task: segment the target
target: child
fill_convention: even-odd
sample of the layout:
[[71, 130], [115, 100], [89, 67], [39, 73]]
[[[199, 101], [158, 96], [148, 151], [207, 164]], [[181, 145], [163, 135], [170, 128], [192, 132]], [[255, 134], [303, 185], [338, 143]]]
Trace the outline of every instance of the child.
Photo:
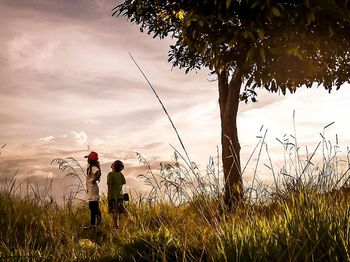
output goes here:
[[87, 198], [87, 200], [89, 204], [90, 213], [91, 217], [91, 227], [93, 228], [100, 224], [101, 220], [101, 214], [99, 206], [99, 188], [97, 184], [100, 180], [101, 173], [100, 164], [98, 160], [98, 155], [96, 152], [92, 151], [88, 156], [85, 156], [87, 159], [88, 164], [86, 180]]
[[116, 160], [111, 166], [112, 170], [108, 175], [107, 179], [108, 191], [108, 201], [109, 213], [112, 214], [114, 222], [116, 227], [119, 227], [119, 214], [121, 213], [125, 213], [125, 208], [123, 204], [123, 199], [122, 188], [126, 183], [125, 177], [124, 176], [121, 171], [125, 168], [123, 164], [120, 160]]

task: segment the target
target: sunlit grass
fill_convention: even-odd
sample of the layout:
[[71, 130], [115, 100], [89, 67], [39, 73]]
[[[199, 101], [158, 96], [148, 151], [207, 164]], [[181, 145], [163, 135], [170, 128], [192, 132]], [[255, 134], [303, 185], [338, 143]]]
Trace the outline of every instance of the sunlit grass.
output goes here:
[[[103, 225], [95, 230], [82, 230], [89, 218], [86, 206], [75, 206], [69, 213], [66, 208], [49, 205], [42, 206], [30, 199], [22, 199], [2, 191], [0, 195], [0, 225], [1, 231], [0, 257], [15, 257], [56, 260], [85, 260], [114, 259], [118, 261], [266, 261], [314, 261], [318, 260], [337, 261], [350, 261], [350, 208], [348, 192], [322, 195], [312, 190], [304, 189], [291, 192], [287, 197], [276, 198], [264, 207], [257, 204], [244, 204], [233, 213], [219, 214], [214, 212], [206, 214], [197, 209], [198, 204], [189, 203], [179, 206], [166, 202], [149, 204], [145, 203], [141, 204], [133, 202], [128, 205], [130, 217], [122, 219], [122, 227], [118, 230], [113, 228], [113, 223], [108, 217], [104, 200], [102, 204]], [[203, 199], [197, 201], [206, 201], [208, 207], [213, 200]]]
[[[273, 172], [274, 182], [269, 188], [263, 187], [256, 179], [254, 188], [246, 185], [245, 198], [239, 206], [229, 213], [225, 210], [222, 199], [222, 185], [218, 159], [211, 158], [205, 173], [201, 173], [194, 163], [189, 164], [176, 150], [173, 163], [162, 164], [159, 170], [152, 170], [146, 159], [138, 155], [139, 160], [147, 169], [146, 174], [140, 177], [151, 189], [147, 195], [140, 196], [134, 195], [126, 205], [130, 215], [122, 217], [121, 228], [115, 229], [111, 218], [107, 212], [107, 202], [104, 196], [101, 201], [102, 223], [97, 229], [82, 229], [89, 223], [89, 211], [85, 202], [74, 202], [74, 197], [84, 188], [78, 184], [70, 200], [60, 206], [51, 196], [41, 194], [33, 185], [25, 187], [32, 192], [22, 195], [15, 193], [22, 185], [14, 179], [10, 180], [0, 191], [0, 259], [9, 259], [23, 261], [43, 260], [52, 261], [350, 261], [350, 190], [347, 186], [348, 180], [349, 152], [344, 161], [339, 158], [338, 145], [333, 146], [325, 139], [315, 148], [321, 150], [321, 162], [316, 161], [314, 151], [304, 155], [304, 159], [296, 141], [286, 139], [280, 140], [286, 157], [284, 165], [279, 171], [269, 163], [268, 168]], [[62, 160], [64, 168], [75, 181], [84, 181], [78, 177], [79, 173], [70, 168], [69, 162]], [[262, 148], [264, 142], [262, 137], [256, 149]]]

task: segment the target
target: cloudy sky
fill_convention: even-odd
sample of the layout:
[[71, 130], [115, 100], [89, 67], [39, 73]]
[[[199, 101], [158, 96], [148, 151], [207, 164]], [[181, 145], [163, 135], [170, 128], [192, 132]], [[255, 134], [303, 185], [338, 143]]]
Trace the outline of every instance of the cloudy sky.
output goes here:
[[[137, 160], [135, 152], [141, 153], [157, 168], [159, 162], [171, 160], [173, 151], [170, 145], [182, 150], [167, 118], [149, 87], [130, 58], [128, 52], [134, 56], [154, 86], [170, 114], [193, 160], [204, 170], [210, 154], [216, 156], [216, 149], [220, 144], [220, 129], [217, 84], [205, 69], [185, 75], [183, 70], [174, 69], [166, 62], [171, 39], [162, 40], [154, 39], [124, 19], [111, 17], [111, 9], [119, 3], [111, 0], [0, 0], [0, 124], [0, 147], [5, 144], [0, 156], [0, 179], [10, 178], [19, 168], [18, 178], [41, 182], [48, 177], [55, 177], [54, 193], [65, 191], [61, 173], [49, 163], [55, 158], [75, 157], [85, 167], [84, 156], [90, 148], [99, 152], [105, 175], [101, 182], [101, 190], [105, 192], [105, 177], [113, 160], [120, 159], [126, 163], [125, 172], [129, 188], [142, 190], [143, 186], [135, 177], [143, 171]], [[319, 134], [328, 123], [335, 122], [327, 131], [327, 137], [333, 141], [337, 133], [344, 152], [350, 141], [349, 136], [350, 124], [348, 120], [350, 89], [345, 85], [339, 91], [329, 94], [321, 89], [302, 89], [293, 95], [281, 96], [259, 91], [258, 102], [253, 104], [241, 104], [238, 123], [242, 149], [242, 162], [246, 161], [257, 142], [261, 126], [268, 129], [267, 140], [272, 157], [277, 166], [281, 158], [282, 148], [275, 138], [293, 134], [293, 109], [296, 113], [296, 122], [299, 144], [315, 147], [321, 138]], [[248, 171], [244, 178], [248, 185], [251, 175]], [[264, 174], [267, 179], [271, 174]]]

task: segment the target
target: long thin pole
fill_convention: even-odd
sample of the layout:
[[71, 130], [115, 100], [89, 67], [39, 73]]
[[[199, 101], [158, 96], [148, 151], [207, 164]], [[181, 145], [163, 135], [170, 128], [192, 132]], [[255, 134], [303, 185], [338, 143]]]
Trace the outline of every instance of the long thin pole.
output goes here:
[[173, 122], [170, 116], [160, 98], [150, 82], [145, 74], [141, 68], [131, 54], [130, 52], [129, 55], [141, 73], [147, 82], [158, 100], [161, 105], [163, 110], [166, 114], [172, 126], [183, 149], [189, 162], [190, 163], [188, 163], [192, 171], [194, 171], [193, 167], [192, 162], [183, 143], [178, 131]]

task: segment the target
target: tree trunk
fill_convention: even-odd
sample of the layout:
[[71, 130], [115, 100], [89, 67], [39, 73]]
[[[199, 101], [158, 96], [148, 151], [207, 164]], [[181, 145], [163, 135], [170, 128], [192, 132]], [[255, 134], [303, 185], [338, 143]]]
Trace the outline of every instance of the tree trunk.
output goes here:
[[230, 80], [226, 69], [217, 72], [218, 78], [219, 99], [221, 122], [221, 127], [222, 131], [221, 135], [222, 151], [222, 159], [224, 175], [224, 199], [226, 207], [230, 210], [236, 206], [239, 201], [243, 198], [243, 187], [241, 171], [240, 156], [240, 147], [237, 130], [237, 117], [239, 102], [240, 90], [242, 83], [242, 76], [239, 69], [236, 70]]

